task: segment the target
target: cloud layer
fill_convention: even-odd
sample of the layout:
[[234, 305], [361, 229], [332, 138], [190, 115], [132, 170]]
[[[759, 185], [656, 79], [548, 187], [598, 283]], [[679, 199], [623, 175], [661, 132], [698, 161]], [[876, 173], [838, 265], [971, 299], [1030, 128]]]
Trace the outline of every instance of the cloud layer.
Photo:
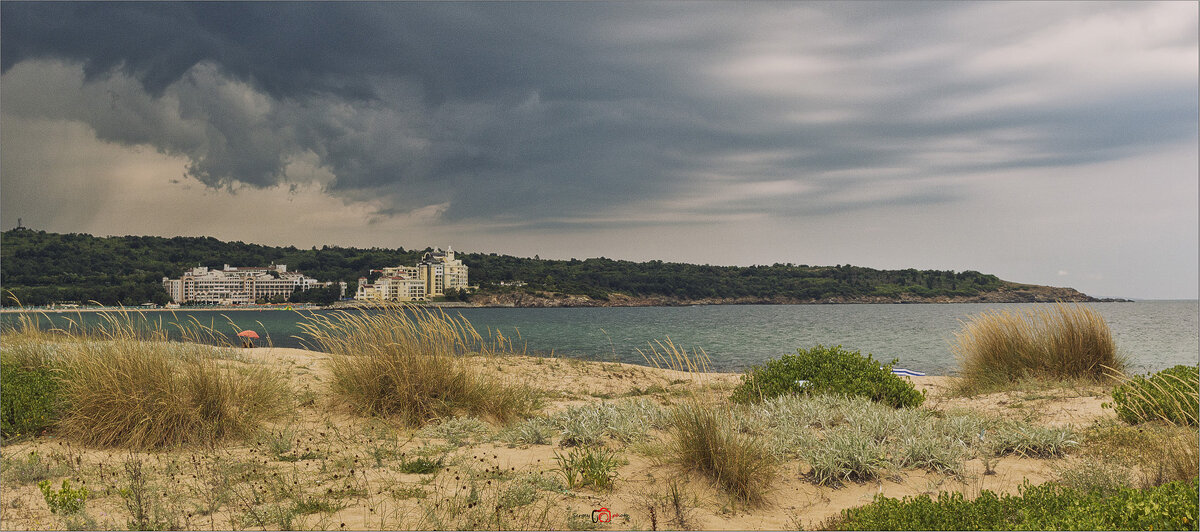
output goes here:
[[[1137, 271], [1152, 272], [1195, 298], [1197, 117], [1200, 10], [1195, 3], [695, 2], [619, 3], [46, 3], [0, 2], [0, 103], [5, 224], [36, 202], [67, 231], [115, 223], [104, 204], [139, 208], [130, 190], [155, 195], [145, 220], [126, 216], [123, 233], [223, 233], [226, 238], [291, 243], [319, 234], [329, 243], [397, 245], [393, 235], [414, 231], [501, 251], [551, 256], [598, 255], [723, 263], [796, 262], [983, 269], [1026, 282], [1069, 284], [1105, 295], [1123, 295]], [[250, 229], [241, 214], [256, 207], [276, 219], [300, 209], [313, 229], [266, 221]]]
[[533, 4], [418, 3], [322, 4], [57, 4], [5, 3], [1, 21], [4, 111], [24, 117], [51, 117], [86, 123], [103, 141], [149, 148], [188, 159], [188, 175], [213, 188], [308, 185], [312, 175], [288, 172], [298, 161], [310, 161], [330, 177], [319, 185], [347, 201], [376, 200], [383, 216], [441, 205], [445, 219], [545, 225], [627, 220], [646, 208], [715, 221], [752, 214], [798, 216], [899, 204], [936, 204], [964, 195], [963, 176], [1004, 168], [1068, 166], [1126, 157], [1197, 135], [1196, 6], [1187, 4], [1109, 5], [795, 3]]

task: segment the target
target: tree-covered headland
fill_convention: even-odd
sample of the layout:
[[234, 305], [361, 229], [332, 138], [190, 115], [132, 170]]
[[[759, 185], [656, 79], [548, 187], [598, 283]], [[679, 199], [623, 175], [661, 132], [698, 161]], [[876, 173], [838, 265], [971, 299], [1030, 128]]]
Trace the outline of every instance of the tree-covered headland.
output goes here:
[[[831, 302], [925, 300], [958, 300], [1029, 287], [1000, 280], [995, 276], [973, 271], [917, 270], [880, 270], [850, 265], [818, 266], [783, 264], [747, 267], [700, 265], [659, 261], [637, 262], [600, 258], [556, 260], [461, 252], [456, 255], [470, 268], [470, 284], [480, 286], [472, 294], [448, 294], [449, 299], [481, 301], [489, 297], [522, 296], [574, 296], [598, 303], [615, 298], [654, 298], [680, 304], [692, 301], [721, 302]], [[185, 269], [197, 266], [220, 268], [224, 265], [251, 266], [282, 264], [322, 281], [347, 281], [352, 295], [359, 277], [369, 277], [371, 269], [414, 264], [426, 250], [395, 248], [314, 247], [306, 249], [221, 241], [211, 237], [95, 236], [75, 233], [63, 234], [20, 228], [0, 233], [0, 282], [6, 294], [3, 305], [12, 305], [8, 291], [24, 305], [36, 306], [65, 301], [131, 305], [169, 300], [160, 283], [163, 277], [178, 278]], [[313, 292], [292, 299], [326, 302], [330, 294]]]

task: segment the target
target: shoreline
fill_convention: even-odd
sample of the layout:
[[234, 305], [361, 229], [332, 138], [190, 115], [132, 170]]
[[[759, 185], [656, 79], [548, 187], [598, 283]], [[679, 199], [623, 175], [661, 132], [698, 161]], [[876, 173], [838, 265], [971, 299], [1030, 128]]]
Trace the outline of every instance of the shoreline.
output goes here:
[[52, 308], [38, 308], [37, 309], [0, 307], [0, 314], [34, 314], [47, 313], [58, 314], [83, 312], [100, 313], [104, 312], [127, 313], [158, 312], [215, 312], [238, 311], [294, 311], [335, 309], [337, 307], [303, 306], [295, 306], [289, 309], [263, 306], [231, 306], [227, 307], [189, 307], [173, 308], [109, 307]]
[[[586, 299], [579, 301], [567, 299], [547, 299], [518, 303], [425, 302], [401, 302], [419, 307], [496, 309], [513, 308], [667, 308], [713, 306], [813, 306], [836, 305], [945, 305], [968, 304], [1047, 304], [1060, 302], [1069, 303], [1134, 303], [1142, 301], [1118, 298], [1106, 298], [1083, 300], [1001, 299], [944, 300], [938, 299], [880, 300], [871, 299], [861, 300], [781, 301], [771, 300], [735, 301], [626, 301], [616, 302]], [[110, 306], [69, 308], [22, 308], [0, 307], [0, 314], [107, 312], [207, 312], [290, 311], [376, 309], [383, 306], [367, 303], [343, 302], [327, 306], [304, 305], [288, 307], [247, 305], [212, 307], [151, 308]], [[1196, 301], [1183, 299], [1163, 301]]]

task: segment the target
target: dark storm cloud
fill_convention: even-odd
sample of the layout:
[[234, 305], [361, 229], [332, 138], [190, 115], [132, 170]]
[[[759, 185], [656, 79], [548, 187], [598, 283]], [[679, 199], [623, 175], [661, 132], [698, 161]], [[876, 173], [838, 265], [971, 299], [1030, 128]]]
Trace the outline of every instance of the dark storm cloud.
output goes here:
[[[1035, 53], [1022, 63], [1022, 45], [1042, 43], [1058, 25], [1108, 10], [1119, 16], [1136, 8], [1126, 5], [1024, 7], [1025, 19], [995, 27], [994, 5], [836, 3], [518, 3], [4, 3], [0, 5], [0, 64], [6, 77], [5, 112], [86, 122], [103, 141], [146, 146], [189, 159], [188, 174], [213, 187], [268, 186], [296, 181], [288, 166], [309, 154], [334, 177], [323, 185], [329, 193], [350, 200], [378, 200], [382, 216], [442, 204], [444, 217], [523, 223], [569, 224], [569, 217], [682, 198], [681, 212], [797, 215], [889, 205], [952, 202], [960, 192], [916, 183], [923, 178], [1018, 167], [1072, 165], [1125, 156], [1196, 136], [1196, 78], [1188, 75], [1141, 81], [1118, 75], [1138, 63], [1136, 48], [1106, 63], [1044, 58]], [[792, 182], [800, 192], [767, 197], [739, 196], [740, 186]], [[1130, 46], [1195, 49], [1193, 37]], [[38, 86], [50, 73], [59, 77], [57, 85]]]

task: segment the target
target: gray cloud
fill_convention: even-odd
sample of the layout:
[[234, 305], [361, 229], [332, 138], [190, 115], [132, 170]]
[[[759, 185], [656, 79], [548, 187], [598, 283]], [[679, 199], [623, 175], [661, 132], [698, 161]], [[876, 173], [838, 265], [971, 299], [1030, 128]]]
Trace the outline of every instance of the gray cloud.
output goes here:
[[491, 221], [536, 227], [571, 225], [571, 217], [617, 220], [629, 209], [648, 206], [686, 214], [800, 216], [894, 205], [923, 205], [954, 201], [967, 193], [952, 176], [1013, 168], [1069, 166], [1131, 156], [1197, 136], [1196, 20], [1139, 30], [1135, 23], [1157, 22], [1165, 5], [1101, 4], [790, 3], [514, 4], [482, 3], [200, 3], [0, 3], [0, 63], [5, 113], [85, 122], [105, 141], [187, 157], [189, 175], [213, 188], [268, 187], [307, 179], [287, 172], [291, 162], [311, 157], [334, 177], [322, 184], [328, 193], [350, 201], [379, 201], [381, 217], [441, 204], [446, 219]]

